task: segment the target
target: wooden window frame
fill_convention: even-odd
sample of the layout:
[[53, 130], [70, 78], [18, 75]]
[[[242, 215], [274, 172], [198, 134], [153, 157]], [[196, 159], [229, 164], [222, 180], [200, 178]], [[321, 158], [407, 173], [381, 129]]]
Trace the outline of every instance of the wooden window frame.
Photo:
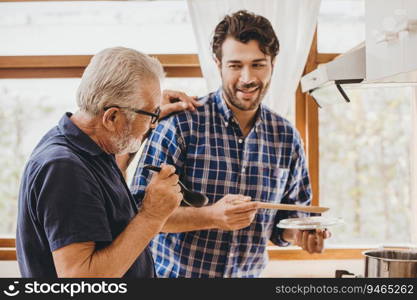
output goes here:
[[[21, 78], [80, 78], [85, 68], [91, 59], [93, 55], [53, 55], [49, 56], [0, 56], [0, 79]], [[197, 54], [150, 54], [155, 57], [160, 61], [164, 68], [167, 77], [202, 77]]]

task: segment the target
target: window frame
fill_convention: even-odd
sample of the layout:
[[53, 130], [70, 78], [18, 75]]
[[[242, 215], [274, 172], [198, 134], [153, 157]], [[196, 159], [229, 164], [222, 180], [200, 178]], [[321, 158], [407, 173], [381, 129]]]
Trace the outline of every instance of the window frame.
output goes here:
[[[45, 78], [80, 78], [85, 68], [91, 59], [93, 55], [44, 55], [40, 56], [0, 56], [0, 79]], [[313, 194], [312, 205], [319, 205], [319, 130], [318, 107], [315, 101], [306, 93], [302, 93], [300, 83], [296, 91], [295, 123], [303, 141], [307, 159]], [[311, 255], [297, 248], [284, 249], [276, 246], [268, 245], [268, 253], [271, 260], [299, 260], [322, 259], [359, 259], [363, 258], [361, 253], [369, 248], [340, 248], [326, 249], [324, 253]], [[197, 54], [149, 54], [158, 59], [163, 66], [167, 77], [203, 77]], [[303, 74], [307, 74], [316, 68], [319, 64], [326, 63], [337, 57], [341, 53], [318, 53], [317, 46], [317, 26]], [[0, 237], [0, 260], [16, 260], [15, 245], [15, 239]], [[51, 0], [0, 0], [0, 2], [18, 2], [47, 1]]]
[[[0, 79], [45, 78], [81, 78], [83, 71], [90, 61], [93, 55], [47, 55], [43, 56], [0, 56]], [[199, 64], [198, 55], [194, 54], [149, 54], [157, 58], [163, 66], [167, 77], [202, 77], [202, 73]]]

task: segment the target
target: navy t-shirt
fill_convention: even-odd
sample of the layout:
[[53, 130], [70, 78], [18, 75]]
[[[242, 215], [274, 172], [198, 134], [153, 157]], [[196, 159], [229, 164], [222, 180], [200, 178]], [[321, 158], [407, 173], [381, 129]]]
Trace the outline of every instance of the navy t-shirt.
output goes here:
[[[107, 154], [87, 135], [80, 130], [70, 119], [71, 113], [66, 113], [62, 118], [57, 126], [50, 130], [41, 140], [34, 150], [25, 168], [21, 182], [19, 198], [16, 244], [18, 263], [22, 277], [57, 277], [52, 255], [53, 251], [70, 244], [80, 242], [95, 241], [97, 250], [106, 247], [122, 232], [138, 211], [134, 200], [112, 155]], [[154, 277], [154, 268], [152, 256], [147, 247], [133, 264], [124, 277], [135, 278]]]

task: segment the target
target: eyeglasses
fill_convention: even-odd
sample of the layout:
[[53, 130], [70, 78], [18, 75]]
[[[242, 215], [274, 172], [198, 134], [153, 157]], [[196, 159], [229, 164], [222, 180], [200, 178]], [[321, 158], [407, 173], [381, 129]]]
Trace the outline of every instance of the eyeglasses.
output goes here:
[[134, 112], [139, 114], [151, 116], [151, 124], [155, 124], [159, 119], [160, 115], [160, 108], [158, 107], [155, 112], [155, 113], [148, 112], [143, 110], [136, 109], [128, 107], [123, 107], [115, 105], [111, 105], [113, 106], [108, 106], [104, 107], [104, 109], [105, 111], [111, 108], [113, 108], [126, 109]]

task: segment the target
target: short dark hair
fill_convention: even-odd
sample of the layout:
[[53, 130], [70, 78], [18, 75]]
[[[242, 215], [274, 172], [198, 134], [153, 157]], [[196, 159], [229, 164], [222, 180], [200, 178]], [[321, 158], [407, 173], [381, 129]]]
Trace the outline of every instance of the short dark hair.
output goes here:
[[260, 49], [264, 54], [271, 56], [271, 61], [275, 58], [279, 50], [279, 42], [270, 22], [265, 17], [251, 13], [245, 10], [240, 10], [231, 15], [226, 15], [222, 21], [216, 26], [212, 42], [212, 52], [219, 61], [222, 57], [222, 44], [229, 36], [243, 43], [246, 43], [252, 40], [258, 41]]

